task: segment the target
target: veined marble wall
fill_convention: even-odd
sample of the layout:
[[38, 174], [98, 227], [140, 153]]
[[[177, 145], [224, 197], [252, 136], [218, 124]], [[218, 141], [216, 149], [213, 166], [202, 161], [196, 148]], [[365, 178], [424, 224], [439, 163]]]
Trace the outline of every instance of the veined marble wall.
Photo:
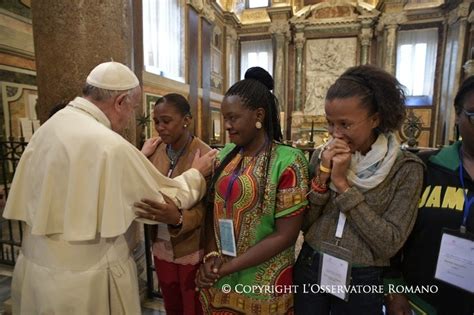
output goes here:
[[349, 67], [356, 65], [357, 47], [357, 37], [351, 37], [347, 38], [335, 38], [306, 40], [305, 62], [306, 66], [305, 81], [306, 79], [305, 98], [303, 110], [305, 115], [324, 115], [324, 101], [327, 90], [334, 83], [338, 76], [344, 72]]

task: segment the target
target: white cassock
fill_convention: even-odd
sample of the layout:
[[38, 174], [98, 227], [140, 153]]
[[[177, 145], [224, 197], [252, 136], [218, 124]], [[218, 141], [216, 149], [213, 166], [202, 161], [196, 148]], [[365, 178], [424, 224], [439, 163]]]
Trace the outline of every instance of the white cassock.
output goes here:
[[144, 155], [122, 137], [110, 129], [110, 122], [100, 109], [85, 99], [78, 97], [47, 121], [33, 136], [21, 158], [8, 197], [3, 217], [26, 222], [22, 248], [15, 267], [12, 284], [13, 314], [140, 314], [140, 306], [135, 262], [131, 256], [125, 233], [136, 216], [132, 204], [144, 197], [162, 201], [161, 192], [173, 198], [179, 208], [189, 208], [202, 197], [205, 191], [205, 179], [196, 169], [192, 169], [171, 180], [159, 173]]

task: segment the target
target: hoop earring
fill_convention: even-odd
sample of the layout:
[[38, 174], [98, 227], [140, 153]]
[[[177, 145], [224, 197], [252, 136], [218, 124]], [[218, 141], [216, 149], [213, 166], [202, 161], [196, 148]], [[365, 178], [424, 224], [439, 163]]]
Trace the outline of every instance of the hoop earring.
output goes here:
[[255, 126], [257, 129], [261, 129], [262, 127], [262, 123], [259, 121], [258, 120], [255, 124]]

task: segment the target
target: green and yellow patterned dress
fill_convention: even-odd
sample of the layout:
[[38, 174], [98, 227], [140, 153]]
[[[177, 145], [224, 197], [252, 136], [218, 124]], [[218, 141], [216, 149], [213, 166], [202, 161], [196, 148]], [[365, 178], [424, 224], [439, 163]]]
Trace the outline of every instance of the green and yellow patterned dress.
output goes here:
[[[237, 254], [240, 255], [275, 231], [277, 219], [302, 214], [307, 205], [306, 194], [308, 187], [308, 168], [306, 159], [300, 150], [273, 142], [270, 163], [270, 178], [266, 177], [267, 162], [266, 154], [261, 153], [254, 157], [243, 157], [239, 152], [222, 172], [215, 185], [214, 212], [214, 227], [217, 244], [220, 248], [219, 219], [225, 218], [233, 220]], [[222, 278], [212, 287], [201, 291], [201, 299], [205, 313], [218, 314], [291, 314], [293, 309], [292, 271], [294, 262], [294, 245], [261, 264], [235, 273]], [[236, 145], [229, 144], [221, 152], [218, 158], [220, 162]], [[238, 174], [229, 192], [229, 183]], [[232, 289], [229, 294], [224, 292], [223, 287]], [[264, 194], [260, 188], [261, 184], [265, 185]]]

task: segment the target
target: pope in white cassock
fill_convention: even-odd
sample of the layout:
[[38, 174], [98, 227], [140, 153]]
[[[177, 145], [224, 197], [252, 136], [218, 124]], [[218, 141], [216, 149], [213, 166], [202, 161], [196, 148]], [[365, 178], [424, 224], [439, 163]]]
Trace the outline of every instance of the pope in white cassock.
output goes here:
[[131, 256], [126, 233], [136, 216], [133, 203], [143, 198], [150, 198], [163, 202], [162, 193], [170, 197], [177, 204], [163, 204], [164, 208], [169, 207], [189, 208], [203, 196], [206, 188], [204, 176], [209, 173], [216, 152], [212, 151], [203, 157], [196, 156], [192, 169], [173, 179], [162, 176], [143, 154], [120, 135], [134, 112], [141, 105], [141, 90], [138, 79], [130, 69], [118, 62], [106, 62], [95, 67], [88, 76], [82, 97], [78, 97], [51, 118], [35, 133], [22, 156], [12, 183], [4, 213], [5, 218], [26, 222], [21, 252], [16, 263], [12, 283], [13, 314], [140, 314], [140, 306], [135, 262]]

